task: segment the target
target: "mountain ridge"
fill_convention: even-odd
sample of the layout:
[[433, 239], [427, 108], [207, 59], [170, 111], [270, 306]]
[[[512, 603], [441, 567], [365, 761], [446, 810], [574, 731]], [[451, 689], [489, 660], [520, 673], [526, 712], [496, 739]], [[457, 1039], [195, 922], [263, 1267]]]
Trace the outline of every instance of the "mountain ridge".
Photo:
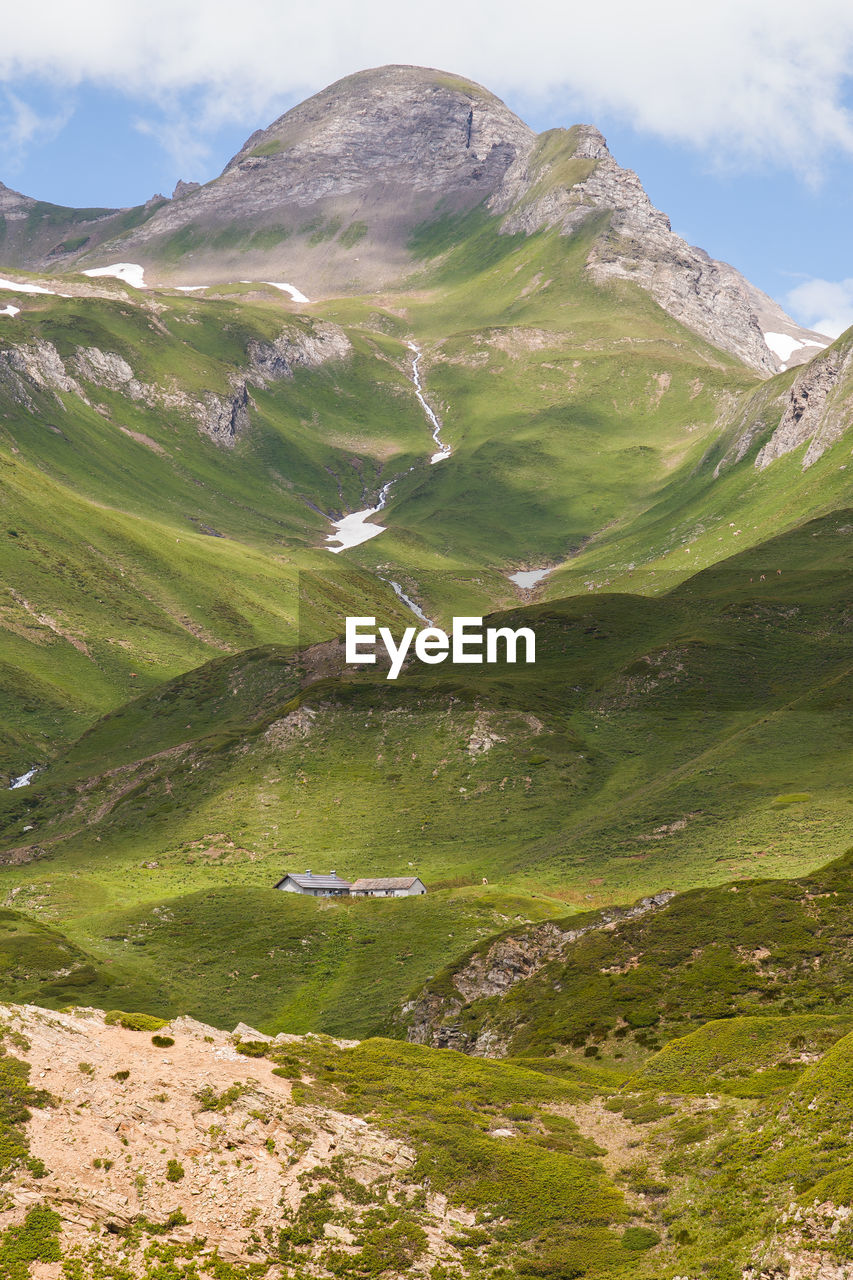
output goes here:
[[134, 210], [63, 210], [0, 188], [0, 213], [6, 207], [4, 262], [46, 270], [103, 267], [118, 258], [139, 260], [153, 282], [197, 286], [236, 279], [291, 279], [311, 298], [398, 288], [418, 266], [411, 239], [424, 224], [484, 206], [494, 218], [496, 235], [530, 235], [553, 229], [568, 238], [594, 214], [607, 216], [589, 255], [588, 270], [597, 283], [625, 282], [643, 288], [672, 316], [766, 376], [813, 356], [827, 340], [795, 322], [735, 270], [675, 235], [665, 214], [653, 206], [635, 173], [618, 165], [597, 128], [586, 124], [536, 134], [484, 86], [440, 70], [392, 65], [356, 73], [325, 88], [252, 135], [215, 178], [205, 184], [179, 183], [171, 199], [156, 197]]

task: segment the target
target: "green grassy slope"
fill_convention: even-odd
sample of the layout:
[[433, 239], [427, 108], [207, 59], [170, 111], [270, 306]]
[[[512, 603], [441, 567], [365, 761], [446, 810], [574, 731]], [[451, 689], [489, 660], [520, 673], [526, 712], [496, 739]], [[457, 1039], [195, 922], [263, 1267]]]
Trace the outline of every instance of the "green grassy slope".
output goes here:
[[[300, 654], [272, 646], [224, 657], [139, 697], [98, 722], [29, 787], [4, 794], [0, 893], [15, 890], [86, 950], [153, 971], [211, 1017], [239, 1008], [240, 1016], [288, 1029], [381, 1030], [411, 989], [467, 947], [513, 922], [628, 900], [665, 887], [682, 890], [741, 877], [805, 873], [841, 852], [847, 841], [849, 794], [843, 762], [849, 753], [848, 542], [844, 514], [811, 524], [698, 577], [664, 597], [590, 596], [520, 609], [513, 619], [536, 627], [537, 663], [531, 667], [412, 667], [395, 683], [370, 670], [342, 669], [334, 648], [323, 645]], [[344, 875], [419, 873], [431, 887], [425, 904], [285, 904], [270, 888], [285, 870], [309, 867]], [[240, 943], [240, 964], [217, 967], [218, 983], [196, 986], [186, 958], [202, 941], [205, 925], [189, 926], [190, 953], [152, 915], [155, 906], [186, 920], [219, 920], [210, 937], [245, 915], [259, 921]], [[316, 969], [299, 965], [281, 979], [268, 963], [280, 930], [299, 930]], [[362, 982], [360, 934], [382, 918], [384, 964], [370, 984]], [[140, 919], [155, 927], [150, 951], [134, 945]], [[757, 588], [758, 567], [770, 559], [786, 568]], [[422, 912], [425, 943], [414, 945]]]
[[[323, 514], [361, 505], [392, 456], [404, 468], [423, 456], [428, 437], [403, 375], [383, 348], [357, 341], [350, 358], [253, 391], [252, 430], [229, 451], [204, 436], [185, 410], [81, 383], [88, 400], [25, 383], [30, 403], [22, 403], [13, 378], [0, 387], [5, 526], [0, 537], [0, 567], [7, 590], [1, 607], [4, 636], [0, 688], [5, 733], [0, 764], [15, 771], [45, 757], [103, 710], [219, 652], [336, 634], [343, 612], [368, 605], [393, 617], [400, 613], [388, 587], [357, 572], [343, 576], [322, 546], [330, 527]], [[156, 308], [121, 297], [41, 300], [0, 335], [30, 351], [47, 341], [69, 362], [76, 349], [93, 347], [126, 359], [141, 382], [202, 400], [209, 392], [226, 395], [231, 375], [245, 367], [248, 343], [276, 337], [286, 319], [279, 304], [211, 302], [202, 307], [178, 298]], [[298, 574], [311, 569], [316, 599], [298, 599]], [[311, 332], [306, 323], [287, 319], [291, 332]]]
[[[336, 858], [341, 870], [405, 872], [411, 863], [432, 878], [491, 876], [534, 891], [539, 884], [570, 901], [600, 900], [747, 871], [761, 864], [778, 872], [824, 861], [843, 842], [847, 794], [838, 765], [846, 748], [849, 659], [846, 625], [847, 517], [841, 515], [813, 524], [692, 581], [665, 597], [589, 596], [520, 609], [512, 618], [536, 628], [537, 664], [487, 667], [413, 666], [394, 683], [371, 671], [322, 665], [322, 656], [266, 649], [220, 660], [124, 707], [92, 730], [31, 787], [5, 796], [5, 842], [18, 842], [26, 825], [39, 845], [88, 846], [96, 834], [131, 858], [172, 854], [187, 842], [221, 830], [258, 855], [279, 846], [318, 866]], [[784, 562], [785, 573], [758, 584], [758, 566]]]
[[[4, 461], [6, 529], [0, 536], [0, 564], [9, 594], [0, 604], [4, 641], [0, 679], [3, 727], [0, 765], [15, 773], [48, 755], [100, 712], [215, 654], [296, 638], [296, 574], [306, 570], [341, 594], [312, 611], [308, 639], [328, 638], [340, 629], [343, 613], [397, 608], [387, 587], [364, 575], [394, 577], [437, 618], [510, 606], [519, 596], [506, 574], [521, 566], [572, 562], [542, 589], [563, 596], [589, 582], [647, 592], [730, 554], [738, 545], [760, 542], [810, 516], [846, 504], [850, 493], [837, 445], [803, 476], [798, 453], [755, 474], [751, 453], [713, 482], [710, 474], [741, 425], [764, 413], [768, 434], [794, 374], [759, 385], [755, 376], [665, 315], [638, 287], [592, 285], [585, 259], [602, 226], [593, 218], [574, 235], [500, 236], [496, 221], [477, 210], [463, 218], [441, 218], [421, 228], [412, 245], [424, 265], [404, 286], [381, 297], [329, 300], [301, 318], [268, 289], [241, 286], [191, 298], [99, 283], [100, 296], [21, 296], [24, 310], [0, 331], [0, 353], [49, 341], [72, 369], [76, 352], [92, 347], [123, 359], [158, 398], [80, 381], [85, 397], [28, 382], [25, 404], [7, 372], [0, 388], [0, 457]], [[249, 373], [249, 431], [229, 450], [206, 438], [179, 397], [226, 396], [247, 371], [250, 345], [288, 330], [303, 338], [321, 318], [340, 322], [353, 346], [351, 355], [264, 387]], [[382, 536], [332, 561], [325, 549], [329, 516], [375, 502], [381, 484], [395, 476]], [[425, 392], [440, 414], [453, 457], [430, 468], [427, 423], [412, 391], [408, 339], [422, 345]]]
[[[729, 556], [737, 550], [765, 542], [770, 535], [786, 531], [807, 518], [849, 506], [851, 486], [848, 470], [850, 447], [844, 427], [850, 421], [853, 398], [853, 377], [847, 364], [853, 344], [853, 334], [847, 332], [807, 367], [818, 367], [828, 356], [837, 356], [842, 372], [824, 416], [833, 429], [831, 442], [820, 457], [804, 467], [808, 440], [760, 471], [755, 468], [756, 456], [773, 434], [790, 403], [792, 384], [803, 375], [803, 368], [783, 372], [732, 402], [721, 421], [722, 429], [690, 466], [663, 482], [641, 512], [628, 512], [611, 528], [599, 531], [571, 563], [563, 566], [547, 583], [547, 595], [561, 595], [585, 585], [657, 592]], [[750, 439], [738, 460], [740, 439]]]
[[[456, 978], [468, 972], [472, 957], [461, 957], [436, 978], [425, 994], [435, 997], [430, 1025], [459, 1027], [470, 1043], [487, 1030], [513, 1055], [540, 1057], [574, 1051], [610, 1064], [634, 1062], [676, 1037], [683, 1037], [647, 1066], [650, 1081], [660, 1089], [682, 1084], [682, 1052], [686, 1053], [698, 1081], [729, 1076], [736, 1047], [728, 1043], [728, 1024], [690, 1036], [691, 1029], [718, 1018], [843, 1013], [847, 1019], [851, 1014], [849, 914], [853, 893], [853, 855], [849, 854], [804, 878], [754, 880], [685, 892], [656, 912], [588, 930], [575, 940], [567, 940], [554, 958], [502, 995], [463, 1000]], [[773, 1018], [753, 1037], [753, 1070], [774, 1062]], [[562, 921], [565, 930], [597, 923], [594, 915]], [[476, 950], [485, 954], [493, 943], [484, 940]], [[836, 1026], [846, 1032], [843, 1018]]]

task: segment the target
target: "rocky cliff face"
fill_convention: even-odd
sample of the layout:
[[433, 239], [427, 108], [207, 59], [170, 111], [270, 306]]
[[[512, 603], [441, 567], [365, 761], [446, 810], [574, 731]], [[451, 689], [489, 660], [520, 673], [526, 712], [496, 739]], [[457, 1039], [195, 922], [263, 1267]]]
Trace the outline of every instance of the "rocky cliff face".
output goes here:
[[618, 166], [599, 131], [590, 125], [579, 125], [568, 131], [554, 130], [543, 136], [535, 150], [518, 159], [489, 205], [504, 216], [502, 231], [530, 233], [552, 226], [570, 236], [593, 214], [606, 214], [608, 226], [597, 238], [589, 258], [589, 271], [596, 281], [623, 280], [644, 287], [668, 313], [718, 347], [764, 373], [773, 374], [784, 364], [766, 342], [762, 322], [796, 338], [798, 361], [817, 351], [820, 338], [800, 328], [770, 299], [761, 294], [729, 265], [716, 261], [672, 232], [669, 218], [652, 204], [635, 172]]
[[342, 79], [251, 136], [216, 180], [192, 191], [188, 184], [137, 230], [104, 250], [158, 264], [161, 275], [169, 270], [162, 258], [163, 245], [187, 249], [178, 273], [183, 281], [235, 278], [229, 263], [243, 277], [292, 280], [312, 297], [324, 291], [384, 285], [411, 271], [412, 261], [407, 245], [414, 227], [441, 214], [465, 212], [492, 195], [517, 157], [533, 149], [535, 134], [489, 91], [463, 78], [415, 67], [389, 66]]
[[812, 465], [849, 426], [852, 395], [848, 387], [846, 395], [843, 388], [844, 376], [850, 369], [853, 353], [832, 350], [825, 356], [812, 362], [799, 374], [790, 390], [782, 419], [770, 439], [759, 451], [754, 465], [761, 471], [777, 458], [791, 452], [808, 440], [809, 444], [803, 459], [803, 470]]
[[807, 470], [849, 429], [853, 407], [853, 345], [843, 340], [826, 353], [815, 356], [801, 369], [788, 389], [771, 384], [748, 399], [740, 419], [735, 421], [732, 433], [733, 441], [714, 470], [715, 477], [744, 458], [762, 441], [754, 460], [755, 469], [762, 471], [775, 461], [806, 445], [802, 458], [802, 469]]
[[[264, 1248], [275, 1255], [279, 1231], [308, 1217], [320, 1184], [339, 1167], [345, 1170], [344, 1192], [335, 1196], [352, 1227], [324, 1226], [296, 1240], [311, 1275], [330, 1275], [320, 1261], [327, 1249], [351, 1244], [367, 1207], [395, 1192], [406, 1203], [405, 1177], [416, 1156], [409, 1146], [359, 1117], [293, 1101], [293, 1081], [275, 1074], [271, 1060], [241, 1055], [234, 1047], [244, 1039], [273, 1043], [242, 1023], [233, 1034], [180, 1017], [152, 1039], [151, 1030], [130, 1030], [91, 1008], [63, 1014], [31, 1006], [2, 1006], [2, 1023], [19, 1071], [26, 1064], [33, 1089], [31, 1108], [4, 1116], [4, 1195], [0, 1213], [0, 1232], [21, 1227], [32, 1210], [53, 1215], [42, 1220], [56, 1235], [51, 1252], [37, 1251], [34, 1277], [50, 1280], [61, 1275], [61, 1258], [75, 1275], [154, 1275], [151, 1243], [159, 1240], [175, 1256], [197, 1259], [187, 1273], [180, 1264], [167, 1268], [172, 1275], [214, 1272], [230, 1274], [229, 1264], [266, 1271]], [[423, 1221], [435, 1240], [431, 1263], [450, 1251], [443, 1238], [459, 1228], [459, 1215], [445, 1220], [434, 1196]], [[10, 1169], [9, 1118], [26, 1122], [27, 1160]], [[282, 1035], [271, 1047], [299, 1046], [302, 1038]]]
[[602, 911], [591, 920], [575, 928], [567, 928], [562, 924], [546, 922], [498, 938], [486, 948], [475, 950], [438, 986], [431, 985], [402, 1009], [409, 1042], [456, 1050], [478, 1056], [502, 1056], [507, 1048], [487, 1025], [481, 1024], [473, 1031], [464, 1029], [458, 1018], [463, 1009], [475, 1001], [505, 994], [511, 987], [531, 977], [580, 938], [591, 932], [612, 929], [616, 922], [637, 918], [666, 905], [675, 895], [669, 891], [664, 891], [627, 908], [613, 908]]
[[57, 392], [75, 394], [88, 405], [92, 388], [109, 389], [150, 406], [164, 408], [195, 421], [201, 431], [222, 447], [231, 448], [250, 426], [250, 383], [259, 386], [292, 377], [296, 368], [315, 368], [329, 361], [346, 359], [352, 348], [343, 330], [328, 322], [318, 322], [306, 328], [285, 329], [271, 342], [249, 342], [246, 367], [232, 371], [230, 393], [189, 394], [177, 385], [162, 386], [140, 380], [123, 356], [94, 347], [79, 347], [65, 358], [48, 339], [0, 347], [0, 388], [30, 412], [36, 412], [35, 393], [53, 392], [60, 408], [64, 408]]

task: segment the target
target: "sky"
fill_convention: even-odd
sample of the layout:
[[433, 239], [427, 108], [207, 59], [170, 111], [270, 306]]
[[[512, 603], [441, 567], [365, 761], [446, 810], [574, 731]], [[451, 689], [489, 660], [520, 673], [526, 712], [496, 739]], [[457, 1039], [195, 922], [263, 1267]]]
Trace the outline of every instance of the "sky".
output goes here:
[[83, 207], [136, 205], [158, 191], [169, 195], [178, 179], [205, 181], [219, 172], [251, 132], [332, 81], [357, 70], [392, 62], [439, 67], [480, 81], [537, 130], [587, 121], [602, 129], [618, 162], [637, 171], [654, 203], [667, 212], [677, 233], [734, 265], [802, 322], [834, 336], [853, 323], [853, 266], [850, 231], [853, 202], [853, 7], [848, 0], [691, 0], [612, 0], [605, 6], [566, 0], [465, 0], [432, 0], [422, 7], [389, 0], [316, 0], [312, 7], [289, 0], [86, 0], [39, 0], [38, 6], [4, 5], [0, 66], [0, 181], [39, 199]]

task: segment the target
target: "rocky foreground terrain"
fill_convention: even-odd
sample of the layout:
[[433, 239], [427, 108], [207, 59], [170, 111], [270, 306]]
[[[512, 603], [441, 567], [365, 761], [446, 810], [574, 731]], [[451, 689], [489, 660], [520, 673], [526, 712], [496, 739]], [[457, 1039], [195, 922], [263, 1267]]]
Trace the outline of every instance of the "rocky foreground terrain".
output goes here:
[[[416, 1157], [407, 1145], [360, 1118], [322, 1107], [293, 1104], [291, 1083], [265, 1058], [245, 1055], [246, 1036], [255, 1049], [272, 1041], [241, 1024], [232, 1035], [183, 1017], [154, 1032], [106, 1022], [104, 1012], [86, 1008], [63, 1014], [31, 1006], [4, 1006], [0, 1013], [9, 1054], [29, 1064], [30, 1117], [26, 1125], [28, 1160], [6, 1183], [0, 1213], [0, 1266], [4, 1265], [10, 1235], [47, 1213], [49, 1245], [31, 1254], [33, 1280], [54, 1280], [63, 1274], [63, 1261], [74, 1260], [75, 1275], [98, 1274], [98, 1268], [122, 1268], [121, 1275], [148, 1273], [151, 1245], [246, 1265], [282, 1248], [280, 1231], [298, 1242], [304, 1265], [313, 1265], [330, 1247], [356, 1256], [360, 1222], [377, 1204], [407, 1204], [417, 1193], [406, 1176]], [[423, 1274], [450, 1250], [446, 1238], [474, 1219], [462, 1209], [449, 1210], [443, 1196], [421, 1197], [418, 1214], [427, 1243], [416, 1270]], [[333, 1199], [336, 1221], [316, 1222], [317, 1184], [345, 1170]], [[302, 1041], [299, 1037], [278, 1036], [276, 1046]], [[127, 1023], [158, 1022], [124, 1014]]]

